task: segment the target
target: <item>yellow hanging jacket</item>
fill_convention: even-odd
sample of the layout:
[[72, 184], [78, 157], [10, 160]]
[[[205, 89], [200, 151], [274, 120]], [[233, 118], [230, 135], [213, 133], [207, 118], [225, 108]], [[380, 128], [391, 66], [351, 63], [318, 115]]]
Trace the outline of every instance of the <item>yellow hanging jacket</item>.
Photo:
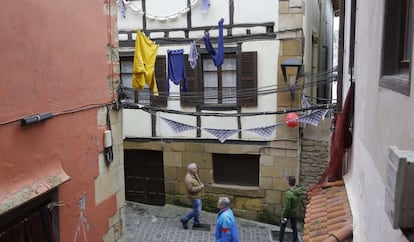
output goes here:
[[155, 64], [156, 58], [158, 51], [158, 46], [141, 32], [142, 31], [137, 30], [135, 45], [134, 62], [133, 70], [132, 85], [134, 89], [142, 90], [146, 84], [150, 87], [154, 95], [158, 97], [158, 90], [156, 81], [155, 76]]

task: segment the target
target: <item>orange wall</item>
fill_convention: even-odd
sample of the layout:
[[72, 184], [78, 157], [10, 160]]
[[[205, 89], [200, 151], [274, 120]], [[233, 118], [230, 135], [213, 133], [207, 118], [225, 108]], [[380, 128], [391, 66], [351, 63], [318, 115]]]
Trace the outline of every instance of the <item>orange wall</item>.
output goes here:
[[[116, 199], [114, 195], [100, 204], [95, 204], [94, 180], [98, 175], [98, 154], [103, 151], [102, 136], [105, 127], [97, 127], [97, 108], [80, 111], [80, 107], [111, 102], [114, 97], [109, 79], [112, 74], [112, 62], [107, 60], [107, 46], [114, 38], [114, 19], [106, 14], [104, 6], [105, 1], [89, 0], [54, 1], [48, 0], [37, 1], [29, 0], [9, 1], [0, 10], [0, 28], [3, 32], [0, 36], [0, 69], [0, 151], [1, 155], [0, 164], [0, 193], [11, 193], [20, 187], [30, 183], [29, 177], [39, 176], [50, 168], [61, 166], [72, 179], [59, 187], [59, 201], [65, 205], [60, 208], [60, 223], [61, 241], [73, 241], [78, 223], [80, 211], [78, 205], [83, 192], [87, 197], [85, 214], [89, 228], [86, 232], [88, 241], [101, 241], [108, 228], [108, 217], [116, 212]], [[58, 115], [41, 123], [24, 127], [20, 127], [19, 119], [34, 114], [48, 112], [56, 114], [73, 109], [73, 113]]]

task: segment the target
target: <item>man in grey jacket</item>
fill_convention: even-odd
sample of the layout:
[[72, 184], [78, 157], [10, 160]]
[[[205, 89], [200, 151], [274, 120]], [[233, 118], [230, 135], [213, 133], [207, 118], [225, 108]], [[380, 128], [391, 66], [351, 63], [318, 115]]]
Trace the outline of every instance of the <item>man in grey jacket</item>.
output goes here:
[[204, 185], [201, 181], [198, 175], [198, 169], [196, 163], [190, 163], [188, 166], [188, 171], [185, 177], [185, 182], [189, 198], [191, 199], [192, 211], [180, 219], [184, 229], [188, 229], [187, 224], [190, 219], [194, 218], [193, 227], [200, 227], [199, 217], [202, 207], [202, 201], [201, 199], [204, 194]]

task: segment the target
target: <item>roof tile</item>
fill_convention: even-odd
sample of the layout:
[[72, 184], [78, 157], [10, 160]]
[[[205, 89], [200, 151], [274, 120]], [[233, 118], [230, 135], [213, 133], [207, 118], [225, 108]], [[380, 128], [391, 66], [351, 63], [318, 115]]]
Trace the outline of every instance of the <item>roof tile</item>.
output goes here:
[[306, 207], [303, 242], [313, 242], [318, 241], [325, 242], [341, 240], [352, 241], [352, 216], [346, 191], [343, 180], [331, 182], [324, 183], [320, 190], [314, 193], [309, 196], [309, 202]]

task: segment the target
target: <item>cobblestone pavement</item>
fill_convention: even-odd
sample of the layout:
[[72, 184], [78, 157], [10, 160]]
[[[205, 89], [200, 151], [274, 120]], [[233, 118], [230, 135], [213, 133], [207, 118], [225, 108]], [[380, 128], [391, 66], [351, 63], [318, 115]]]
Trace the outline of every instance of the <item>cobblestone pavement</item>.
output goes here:
[[[126, 222], [127, 242], [209, 242], [214, 241], [214, 235], [216, 214], [202, 211], [200, 217], [201, 224], [210, 224], [210, 230], [192, 230], [192, 219], [188, 224], [189, 229], [185, 230], [180, 222], [180, 217], [192, 210], [189, 208], [176, 206], [169, 204], [162, 206], [155, 206], [131, 202], [127, 202], [126, 211]], [[272, 234], [280, 228], [277, 226], [253, 221], [240, 218], [236, 218], [239, 228], [240, 242], [272, 242], [277, 241], [272, 239]]]

